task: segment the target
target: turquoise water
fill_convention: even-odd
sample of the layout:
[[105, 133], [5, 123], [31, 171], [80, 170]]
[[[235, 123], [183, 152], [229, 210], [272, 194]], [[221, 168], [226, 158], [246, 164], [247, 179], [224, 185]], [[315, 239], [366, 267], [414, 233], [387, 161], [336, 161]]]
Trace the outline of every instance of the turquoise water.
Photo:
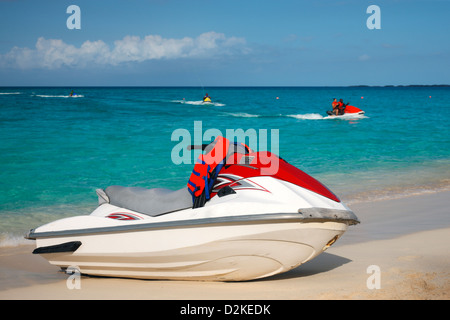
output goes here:
[[[398, 192], [411, 192], [448, 187], [450, 179], [450, 89], [437, 87], [337, 88], [74, 88], [77, 97], [68, 97], [72, 88], [41, 88], [0, 88], [0, 234], [21, 235], [31, 228], [63, 216], [87, 214], [95, 208], [97, 201], [95, 189], [114, 184], [131, 186], [180, 188], [185, 185], [193, 166], [189, 164], [174, 165], [171, 157], [172, 149], [180, 142], [170, 140], [175, 129], [183, 129], [190, 133], [192, 140], [213, 127], [225, 135], [227, 129], [266, 130], [268, 134], [279, 132], [278, 139], [270, 139], [268, 149], [278, 148], [281, 157], [320, 180], [345, 201], [354, 201], [362, 197], [388, 196]], [[364, 110], [366, 114], [363, 119], [348, 120], [328, 119], [325, 113], [335, 96]], [[213, 105], [202, 105], [201, 100], [206, 91], [213, 99]], [[201, 121], [201, 132], [194, 132], [194, 121]]]

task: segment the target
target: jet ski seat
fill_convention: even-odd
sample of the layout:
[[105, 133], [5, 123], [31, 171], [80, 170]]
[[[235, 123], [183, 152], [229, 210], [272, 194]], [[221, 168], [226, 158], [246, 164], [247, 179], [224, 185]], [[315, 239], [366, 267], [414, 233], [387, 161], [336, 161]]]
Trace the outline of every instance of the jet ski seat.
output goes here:
[[192, 198], [186, 187], [182, 189], [175, 191], [163, 188], [155, 188], [149, 189], [138, 187], [126, 187], [114, 185], [106, 188], [105, 190], [101, 189], [97, 189], [97, 194], [99, 198], [99, 205], [107, 203], [151, 216], [156, 216], [193, 207], [192, 206]]
[[151, 216], [156, 216], [185, 209], [202, 207], [210, 199], [213, 185], [227, 158], [234, 153], [241, 153], [245, 154], [249, 152], [249, 148], [242, 144], [232, 144], [224, 137], [218, 136], [215, 141], [205, 147], [205, 154], [201, 154], [199, 157], [188, 182], [187, 187], [174, 191], [169, 189], [159, 188], [148, 189], [139, 187], [126, 187], [114, 185], [110, 186], [105, 189], [97, 189], [97, 193], [99, 200], [99, 205], [107, 203]]

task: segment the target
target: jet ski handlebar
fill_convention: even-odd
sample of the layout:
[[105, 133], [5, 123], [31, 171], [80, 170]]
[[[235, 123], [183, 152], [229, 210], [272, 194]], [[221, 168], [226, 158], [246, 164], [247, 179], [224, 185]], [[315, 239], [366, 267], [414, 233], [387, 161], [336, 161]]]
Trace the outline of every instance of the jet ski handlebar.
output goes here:
[[204, 144], [200, 145], [188, 145], [187, 148], [188, 151], [195, 150], [205, 150], [205, 148], [210, 144]]
[[[253, 151], [246, 145], [242, 145], [235, 143], [232, 144], [233, 150], [235, 152], [237, 152], [247, 154]], [[211, 143], [207, 143], [209, 144], [195, 145], [188, 145], [187, 148], [188, 151], [195, 150], [200, 150], [204, 151]], [[241, 149], [244, 148], [244, 150]]]

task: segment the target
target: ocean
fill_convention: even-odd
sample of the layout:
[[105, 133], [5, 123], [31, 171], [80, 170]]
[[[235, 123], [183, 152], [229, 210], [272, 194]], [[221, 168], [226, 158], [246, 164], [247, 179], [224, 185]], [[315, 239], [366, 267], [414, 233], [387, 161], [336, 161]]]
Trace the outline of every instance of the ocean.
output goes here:
[[[3, 87], [0, 91], [0, 247], [24, 242], [23, 235], [30, 229], [59, 218], [90, 213], [97, 205], [96, 189], [116, 184], [127, 186], [181, 188], [187, 183], [196, 154], [187, 156], [191, 161], [175, 162], [173, 150], [181, 143], [180, 132], [193, 141], [206, 143], [210, 132], [235, 132], [256, 133], [259, 148], [267, 135], [266, 150], [275, 151], [284, 159], [322, 182], [350, 206], [354, 202], [382, 199], [440, 190], [450, 187], [450, 88], [446, 87], [135, 87], [103, 87], [69, 88], [55, 87], [19, 88]], [[331, 119], [326, 115], [333, 98], [341, 99], [365, 111], [365, 116], [358, 119]], [[201, 101], [206, 92], [211, 96], [213, 103], [205, 105]], [[69, 97], [72, 89], [77, 96]]]

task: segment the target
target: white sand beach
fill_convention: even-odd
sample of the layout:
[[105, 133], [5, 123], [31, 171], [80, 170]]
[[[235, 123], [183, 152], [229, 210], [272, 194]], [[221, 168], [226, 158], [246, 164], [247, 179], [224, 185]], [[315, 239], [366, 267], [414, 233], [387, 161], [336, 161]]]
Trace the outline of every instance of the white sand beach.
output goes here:
[[79, 289], [69, 289], [67, 285], [68, 275], [60, 271], [38, 255], [32, 255], [33, 245], [24, 245], [0, 248], [0, 299], [138, 299], [161, 300], [273, 300], [318, 299], [450, 299], [450, 253], [448, 249], [450, 238], [450, 190], [395, 199], [356, 203], [350, 206], [360, 219], [362, 224], [350, 227], [346, 234], [323, 254], [287, 273], [260, 280], [233, 283], [217, 282], [163, 281], [89, 277], [81, 276]]

